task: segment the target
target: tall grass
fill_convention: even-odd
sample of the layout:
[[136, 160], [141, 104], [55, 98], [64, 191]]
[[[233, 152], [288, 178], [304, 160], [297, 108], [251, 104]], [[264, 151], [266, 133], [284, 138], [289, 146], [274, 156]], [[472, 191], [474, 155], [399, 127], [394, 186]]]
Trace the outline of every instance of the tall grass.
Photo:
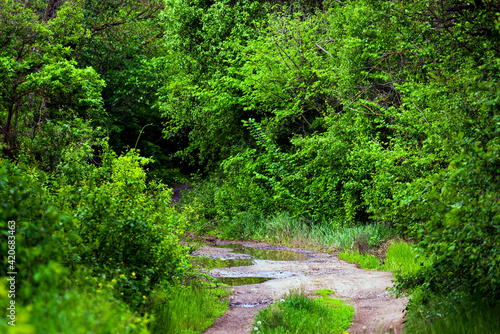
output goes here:
[[150, 326], [151, 333], [172, 334], [193, 334], [200, 333], [204, 330], [212, 325], [214, 320], [225, 312], [229, 306], [229, 302], [227, 298], [228, 292], [219, 288], [215, 289], [203, 286], [199, 283], [191, 283], [190, 285], [184, 286], [177, 284], [173, 287], [168, 295], [157, 296], [153, 310], [155, 317]]
[[368, 253], [364, 254], [360, 254], [359, 250], [343, 252], [339, 254], [339, 258], [348, 262], [355, 263], [362, 269], [374, 269], [391, 271], [391, 272], [403, 275], [419, 271], [426, 263], [425, 259], [418, 254], [414, 246], [410, 243], [403, 241], [391, 241], [387, 249], [387, 252], [385, 256], [385, 264], [382, 265], [379, 259], [375, 255]]
[[388, 248], [385, 261], [385, 264], [383, 268], [385, 270], [391, 271], [395, 273], [406, 274], [419, 271], [422, 267], [426, 265], [425, 259], [420, 256], [419, 255], [412, 244], [402, 241], [396, 241], [391, 243], [391, 244]]
[[304, 219], [294, 218], [285, 213], [281, 213], [267, 219], [259, 215], [247, 213], [241, 213], [219, 224], [220, 232], [220, 236], [226, 238], [233, 238], [254, 239], [274, 243], [287, 244], [297, 246], [314, 246], [325, 247], [337, 250], [352, 250], [357, 240], [365, 237], [370, 247], [377, 247], [394, 235], [394, 231], [390, 226], [381, 224], [373, 224], [353, 226], [346, 226], [329, 222], [319, 223], [314, 223]]

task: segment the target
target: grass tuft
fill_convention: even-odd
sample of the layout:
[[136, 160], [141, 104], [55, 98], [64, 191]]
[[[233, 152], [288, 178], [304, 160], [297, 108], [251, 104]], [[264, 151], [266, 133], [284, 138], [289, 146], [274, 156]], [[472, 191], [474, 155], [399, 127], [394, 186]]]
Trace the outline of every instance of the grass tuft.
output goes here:
[[385, 270], [391, 271], [395, 273], [406, 274], [419, 271], [425, 264], [424, 260], [417, 252], [412, 244], [402, 241], [396, 241], [391, 243], [387, 250], [385, 264], [383, 268]]
[[347, 251], [349, 252], [343, 252], [338, 255], [340, 259], [353, 263], [357, 264], [361, 269], [367, 269], [372, 270], [380, 268], [380, 260], [375, 256], [371, 254], [361, 254], [358, 249], [356, 252]]
[[323, 296], [317, 299], [310, 299], [306, 297], [302, 291], [292, 290], [284, 299], [274, 303], [269, 307], [260, 311], [255, 320], [252, 333], [270, 334], [287, 333], [316, 334], [320, 334], [343, 333], [350, 325], [354, 316], [354, 307], [346, 304], [340, 300], [331, 298], [326, 295], [333, 293], [333, 290], [326, 290], [316, 291]]

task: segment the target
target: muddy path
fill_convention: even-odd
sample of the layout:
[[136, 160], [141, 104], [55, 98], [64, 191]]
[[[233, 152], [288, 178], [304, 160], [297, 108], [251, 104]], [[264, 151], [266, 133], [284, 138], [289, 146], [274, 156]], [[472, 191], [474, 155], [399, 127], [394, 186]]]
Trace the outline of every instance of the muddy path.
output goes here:
[[[392, 273], [388, 272], [361, 270], [355, 265], [341, 260], [335, 255], [306, 249], [276, 246], [255, 242], [241, 242], [240, 245], [264, 250], [268, 249], [292, 251], [303, 254], [303, 259], [292, 261], [253, 260], [253, 265], [228, 268], [217, 268], [210, 271], [212, 277], [265, 277], [273, 279], [258, 284], [240, 285], [231, 287], [234, 293], [230, 298], [230, 308], [224, 315], [216, 320], [213, 326], [205, 331], [206, 334], [246, 334], [250, 332], [253, 319], [259, 309], [279, 299], [291, 289], [303, 288], [307, 294], [319, 289], [333, 289], [336, 293], [334, 297], [349, 301], [355, 308], [355, 315], [353, 323], [347, 332], [352, 333], [363, 333], [363, 326], [367, 329], [366, 333], [384, 333], [390, 326], [394, 327], [392, 333], [401, 333], [405, 306], [407, 299], [398, 299], [392, 298], [386, 288], [392, 286]], [[231, 252], [232, 248], [217, 248], [221, 245], [235, 243], [227, 241], [214, 240], [203, 245], [191, 255], [225, 259], [248, 259], [250, 255]]]

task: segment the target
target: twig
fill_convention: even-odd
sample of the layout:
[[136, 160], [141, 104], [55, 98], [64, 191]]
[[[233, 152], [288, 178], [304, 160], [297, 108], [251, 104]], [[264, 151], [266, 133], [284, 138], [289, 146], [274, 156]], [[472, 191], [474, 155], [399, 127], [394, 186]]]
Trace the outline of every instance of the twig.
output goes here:
[[426, 118], [425, 115], [422, 110], [421, 110], [417, 107], [413, 101], [412, 102], [412, 103], [419, 112], [423, 115], [424, 119], [429, 126], [430, 124]]
[[331, 58], [332, 56], [329, 52], [319, 45], [317, 44], [319, 43], [315, 43], [315, 45], [323, 51], [327, 53], [329, 55], [330, 55]]

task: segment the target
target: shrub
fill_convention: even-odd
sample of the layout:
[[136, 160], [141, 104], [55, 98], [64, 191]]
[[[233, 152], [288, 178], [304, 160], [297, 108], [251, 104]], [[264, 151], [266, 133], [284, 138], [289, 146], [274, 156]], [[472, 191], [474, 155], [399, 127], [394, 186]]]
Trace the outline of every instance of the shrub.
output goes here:
[[421, 255], [427, 255], [429, 264], [420, 272], [401, 277], [398, 284], [400, 291], [421, 286], [432, 291], [446, 294], [450, 292], [487, 296], [495, 300], [500, 299], [500, 234], [498, 228], [500, 217], [499, 197], [500, 191], [497, 172], [500, 165], [499, 155], [500, 151], [497, 140], [492, 140], [486, 150], [477, 142], [464, 138], [456, 141], [462, 148], [462, 154], [451, 163], [447, 170], [412, 185], [414, 195], [408, 197], [405, 207], [411, 207], [409, 215], [412, 219], [426, 222], [412, 225], [414, 236], [421, 239], [418, 248]]
[[78, 220], [77, 231], [82, 240], [71, 250], [71, 265], [84, 265], [100, 275], [104, 274], [108, 277], [123, 275], [127, 280], [122, 286], [125, 299], [135, 305], [144, 303], [142, 296], [148, 296], [156, 284], [167, 281], [186, 272], [188, 265], [186, 259], [187, 251], [179, 242], [179, 236], [183, 234], [187, 224], [187, 219], [170, 207], [171, 193], [162, 183], [152, 182], [146, 183], [146, 174], [142, 166], [151, 160], [140, 157], [138, 151], [132, 150], [118, 157], [104, 141], [100, 167], [82, 162], [80, 151], [68, 149], [64, 158], [57, 170], [59, 180], [51, 185], [51, 189], [58, 192], [54, 199], [64, 210], [70, 212]]
[[448, 334], [446, 333], [469, 334], [496, 333], [500, 332], [500, 305], [498, 302], [478, 299], [471, 296], [457, 298], [453, 296], [430, 294], [421, 289], [417, 289], [412, 295], [408, 308], [405, 325], [405, 333], [414, 334]]
[[[2, 243], [0, 249], [2, 253], [2, 260], [0, 264], [2, 275], [8, 272], [19, 272], [16, 276], [16, 301], [20, 303], [30, 301], [32, 297], [44, 292], [43, 284], [58, 283], [57, 275], [64, 277], [68, 273], [60, 265], [65, 259], [65, 255], [70, 249], [69, 245], [79, 239], [75, 230], [76, 222], [73, 217], [58, 210], [51, 200], [51, 195], [43, 186], [44, 177], [34, 169], [30, 169], [23, 165], [17, 165], [9, 161], [0, 158], [0, 226]], [[14, 241], [15, 253], [12, 257], [8, 257], [8, 246]], [[9, 221], [15, 221], [15, 230], [9, 230]]]

